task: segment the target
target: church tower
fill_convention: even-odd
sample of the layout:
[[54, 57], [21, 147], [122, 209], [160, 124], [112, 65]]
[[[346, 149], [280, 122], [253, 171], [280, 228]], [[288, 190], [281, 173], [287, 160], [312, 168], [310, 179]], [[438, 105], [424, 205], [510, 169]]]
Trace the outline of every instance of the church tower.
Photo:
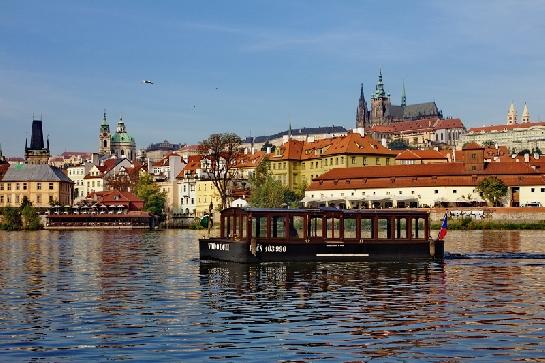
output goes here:
[[99, 140], [99, 154], [104, 155], [110, 155], [111, 153], [111, 136], [109, 124], [108, 124], [106, 115], [106, 111], [104, 111], [102, 123], [100, 127]]
[[384, 84], [382, 78], [382, 73], [380, 69], [379, 76], [375, 91], [371, 103], [371, 115], [370, 120], [372, 125], [377, 124], [381, 124], [388, 123], [389, 119], [390, 109], [390, 100], [384, 89]]
[[49, 138], [47, 138], [47, 146], [44, 145], [44, 141], [42, 127], [42, 120], [33, 120], [32, 126], [31, 143], [29, 148], [28, 144], [28, 140], [25, 141], [25, 164], [48, 164], [50, 156], [49, 143]]
[[406, 106], [406, 94], [404, 82], [403, 81], [402, 89], [401, 102], [401, 106], [404, 107]]
[[509, 108], [509, 110], [507, 116], [507, 125], [512, 125], [517, 123], [517, 114], [515, 106], [513, 102], [512, 102]]
[[527, 105], [525, 102], [522, 117], [522, 123], [529, 123], [530, 121], [530, 115], [527, 106]]
[[358, 105], [356, 112], [356, 128], [364, 128], [370, 126], [369, 123], [369, 116], [367, 108], [367, 104], [364, 96], [363, 87], [363, 82], [361, 85], [359, 102]]

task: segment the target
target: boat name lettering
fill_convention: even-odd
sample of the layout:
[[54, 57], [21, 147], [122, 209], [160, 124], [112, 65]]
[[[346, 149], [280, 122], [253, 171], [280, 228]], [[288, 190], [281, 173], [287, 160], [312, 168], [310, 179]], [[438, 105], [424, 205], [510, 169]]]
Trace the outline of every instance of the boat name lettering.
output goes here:
[[285, 252], [287, 251], [287, 247], [284, 245], [266, 245], [265, 248], [265, 252], [281, 252], [279, 253]]
[[223, 243], [221, 243], [209, 242], [208, 245], [209, 250], [214, 250], [229, 251], [229, 244]]

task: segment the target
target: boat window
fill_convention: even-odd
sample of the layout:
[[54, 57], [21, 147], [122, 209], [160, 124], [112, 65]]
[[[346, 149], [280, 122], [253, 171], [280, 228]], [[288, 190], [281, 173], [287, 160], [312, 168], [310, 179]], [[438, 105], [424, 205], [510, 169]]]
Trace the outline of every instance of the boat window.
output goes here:
[[267, 237], [267, 217], [256, 217], [252, 219], [252, 233], [253, 237], [259, 238], [263, 238]]
[[373, 220], [370, 218], [362, 218], [360, 223], [361, 231], [361, 237], [359, 238], [365, 239], [369, 239], [373, 238], [374, 233], [373, 228]]
[[285, 217], [283, 216], [272, 216], [271, 219], [272, 223], [271, 228], [272, 238], [284, 238], [285, 236]]
[[343, 225], [344, 223], [344, 238], [347, 239], [353, 239], [357, 238], [356, 231], [356, 229], [357, 221], [355, 217], [351, 217], [347, 218], [344, 218]]
[[235, 237], [237, 234], [237, 217], [235, 216], [231, 216], [230, 219], [230, 237]]
[[289, 235], [290, 239], [300, 239], [304, 238], [304, 223], [305, 219], [304, 216], [292, 216], [290, 218], [289, 231]]
[[413, 218], [412, 221], [412, 238], [415, 239], [419, 239], [424, 238], [424, 233], [425, 227], [424, 222], [425, 222], [424, 218]]
[[378, 221], [378, 238], [381, 239], [388, 239], [392, 238], [391, 231], [391, 220], [387, 218], [379, 218]]
[[327, 218], [326, 221], [326, 227], [327, 225], [326, 233], [326, 237], [329, 238], [336, 238], [336, 239], [340, 238], [340, 219], [338, 218]]
[[243, 239], [245, 239], [248, 231], [247, 232], [248, 224], [248, 217], [246, 216], [242, 216], [240, 217], [241, 221], [240, 232], [240, 237]]
[[229, 237], [230, 223], [229, 225], [230, 221], [229, 216], [222, 217], [223, 219], [223, 236], [224, 238], [228, 238]]
[[406, 239], [407, 237], [407, 219], [405, 218], [397, 218], [395, 219], [396, 223], [396, 238], [399, 239]]
[[322, 237], [322, 218], [320, 217], [310, 217], [309, 220], [308, 224], [309, 228], [308, 229], [308, 233], [309, 237]]

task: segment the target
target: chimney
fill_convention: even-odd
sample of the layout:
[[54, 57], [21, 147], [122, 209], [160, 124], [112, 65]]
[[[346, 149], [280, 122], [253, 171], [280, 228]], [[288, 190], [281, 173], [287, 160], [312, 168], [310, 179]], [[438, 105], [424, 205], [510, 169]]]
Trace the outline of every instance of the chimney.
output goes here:
[[386, 138], [382, 138], [381, 141], [382, 146], [387, 147], [387, 143]]
[[530, 155], [529, 153], [525, 153], [524, 156], [524, 161], [525, 163], [529, 163]]
[[271, 153], [271, 147], [269, 146], [267, 146], [266, 153], [269, 154]]
[[251, 154], [254, 155], [255, 153], [255, 148], [253, 145], [251, 148]]

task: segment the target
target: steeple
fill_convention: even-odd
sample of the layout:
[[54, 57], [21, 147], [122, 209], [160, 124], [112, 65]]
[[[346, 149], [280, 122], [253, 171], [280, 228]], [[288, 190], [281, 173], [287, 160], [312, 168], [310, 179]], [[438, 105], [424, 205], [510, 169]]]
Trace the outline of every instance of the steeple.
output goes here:
[[291, 120], [289, 123], [288, 138], [291, 139], [292, 135], [292, 131]]
[[404, 82], [403, 80], [402, 90], [401, 101], [401, 106], [406, 106], [406, 94]]
[[522, 123], [529, 123], [530, 121], [530, 115], [527, 106], [526, 102], [525, 102], [523, 111], [522, 116]]
[[508, 125], [512, 125], [517, 123], [517, 114], [515, 106], [513, 102], [512, 102], [509, 108], [509, 110], [507, 116], [507, 123]]
[[363, 83], [361, 83], [360, 90], [360, 95], [356, 112], [356, 128], [364, 128], [368, 126], [368, 117], [367, 102], [366, 102], [363, 90]]
[[373, 98], [377, 99], [378, 98], [382, 98], [386, 97], [386, 93], [385, 93], [383, 81], [382, 76], [382, 72], [380, 68], [379, 73], [379, 75], [374, 96]]
[[124, 122], [121, 116], [117, 124], [116, 131], [118, 133], [125, 133], [126, 131]]

